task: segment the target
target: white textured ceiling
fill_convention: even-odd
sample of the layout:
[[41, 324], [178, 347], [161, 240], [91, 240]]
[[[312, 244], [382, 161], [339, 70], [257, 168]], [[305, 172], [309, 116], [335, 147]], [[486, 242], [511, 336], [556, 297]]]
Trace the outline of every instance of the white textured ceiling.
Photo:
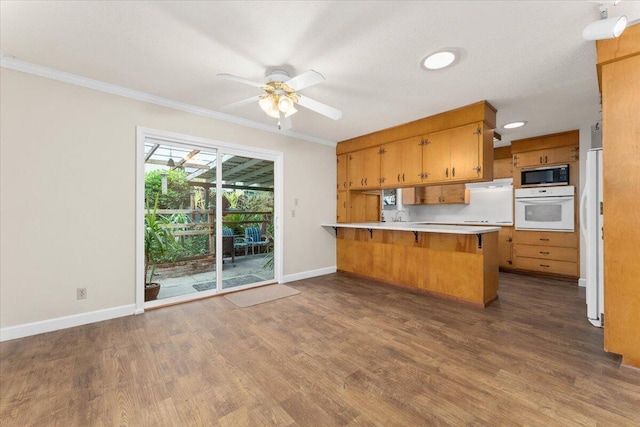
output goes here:
[[[248, 2], [178, 1], [149, 2], [71, 2], [1, 1], [1, 54], [20, 60], [213, 110], [232, 102], [258, 94], [259, 89], [214, 77], [218, 73], [231, 73], [262, 82], [266, 69], [282, 65], [293, 74], [314, 68], [328, 80], [301, 93], [342, 110], [343, 118], [337, 122], [301, 108], [292, 118], [294, 132], [330, 141], [340, 141], [486, 99], [498, 109], [498, 126], [516, 119], [529, 121], [527, 126], [518, 130], [499, 130], [505, 141], [577, 128], [600, 120], [600, 109], [595, 64], [595, 43], [581, 38], [583, 26], [598, 18], [598, 4], [586, 1], [433, 1]], [[456, 67], [429, 73], [420, 67], [420, 60], [427, 54], [444, 47], [456, 47], [463, 53]], [[230, 114], [275, 127], [275, 120], [266, 116], [255, 103], [234, 109]], [[610, 16], [626, 14], [630, 20], [640, 19], [640, 1], [625, 1], [610, 10]]]

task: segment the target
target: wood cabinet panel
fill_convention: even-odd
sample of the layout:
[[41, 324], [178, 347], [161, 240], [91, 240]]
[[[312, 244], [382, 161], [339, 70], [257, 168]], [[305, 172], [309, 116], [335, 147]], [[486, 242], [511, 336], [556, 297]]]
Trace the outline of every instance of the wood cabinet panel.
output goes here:
[[578, 268], [577, 263], [564, 261], [539, 259], [537, 258], [530, 258], [515, 256], [515, 267], [518, 269], [540, 272], [557, 275], [576, 277], [578, 276]]
[[494, 179], [507, 178], [513, 178], [513, 163], [511, 158], [505, 158], [503, 159], [494, 160], [494, 166], [493, 175]]
[[381, 186], [385, 188], [395, 188], [404, 186], [410, 184], [418, 184], [422, 182], [422, 137], [415, 137], [383, 145], [381, 148]]
[[530, 231], [514, 230], [514, 242], [518, 244], [543, 245], [576, 248], [578, 247], [578, 236], [577, 232], [568, 233], [562, 232]]
[[411, 138], [398, 142], [401, 146], [402, 156], [402, 185], [414, 184], [422, 183], [422, 164], [423, 158], [422, 154], [423, 150], [422, 137], [417, 137], [415, 138]]
[[423, 182], [441, 182], [449, 179], [450, 175], [451, 147], [451, 134], [448, 130], [428, 135], [425, 141], [422, 154], [423, 174]]
[[349, 210], [348, 214], [349, 222], [377, 222], [381, 220], [380, 216], [381, 204], [381, 194], [379, 193], [358, 191], [352, 191], [349, 195], [349, 199], [348, 204]]
[[499, 257], [499, 266], [502, 268], [513, 268], [513, 227], [501, 227], [498, 235], [499, 243], [498, 241]]
[[377, 188], [380, 184], [380, 147], [373, 147], [355, 152], [349, 154], [348, 170], [350, 189]]
[[577, 252], [575, 248], [551, 246], [529, 245], [518, 244], [516, 247], [516, 252], [519, 257], [525, 257], [557, 260], [564, 261], [577, 262]]
[[348, 154], [337, 155], [337, 190], [348, 190], [348, 182], [349, 178], [348, 173]]
[[348, 195], [348, 191], [337, 191], [336, 214], [336, 222], [341, 223], [349, 222], [348, 215], [349, 210], [347, 207], [348, 200], [347, 199]]
[[605, 316], [604, 339], [605, 349], [622, 355], [622, 362], [640, 368], [640, 294], [638, 284], [640, 280], [640, 264], [638, 257], [640, 250], [640, 204], [638, 196], [640, 189], [640, 137], [640, 29], [640, 25], [632, 25], [617, 39], [597, 41], [599, 61], [611, 60], [616, 62], [601, 64], [602, 87], [604, 208], [604, 275], [605, 287], [604, 302]]
[[[442, 185], [426, 186], [403, 190], [403, 202], [406, 204], [420, 204], [424, 205], [443, 204], [468, 204], [470, 201], [469, 194], [464, 184], [450, 184], [448, 185]], [[405, 192], [407, 196], [405, 199]]]
[[402, 148], [400, 144], [394, 143], [388, 143], [390, 144], [385, 144], [381, 147], [380, 168], [380, 183], [382, 187], [391, 188], [395, 188], [401, 185], [402, 172], [403, 168]]
[[473, 124], [456, 128], [450, 131], [451, 155], [451, 169], [450, 178], [453, 180], [474, 180], [480, 177], [482, 161], [480, 157], [482, 129], [481, 124]]
[[550, 148], [525, 152], [521, 152], [513, 155], [513, 165], [520, 168], [541, 166], [557, 164], [568, 164], [579, 160], [579, 146], [561, 146], [563, 147]]

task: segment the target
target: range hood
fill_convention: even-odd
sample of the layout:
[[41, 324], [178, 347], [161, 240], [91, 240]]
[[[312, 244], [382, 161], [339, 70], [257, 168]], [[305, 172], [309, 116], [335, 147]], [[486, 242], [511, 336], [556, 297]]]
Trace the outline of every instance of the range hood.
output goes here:
[[465, 186], [468, 189], [486, 188], [489, 189], [497, 188], [508, 187], [513, 185], [513, 178], [501, 178], [503, 179], [498, 179], [491, 181], [486, 182], [482, 182], [466, 183]]

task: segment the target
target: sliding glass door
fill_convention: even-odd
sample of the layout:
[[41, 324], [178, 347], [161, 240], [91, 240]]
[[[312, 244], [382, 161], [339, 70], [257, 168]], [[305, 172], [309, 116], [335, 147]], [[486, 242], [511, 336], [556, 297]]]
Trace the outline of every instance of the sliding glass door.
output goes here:
[[277, 254], [276, 193], [277, 157], [223, 146], [219, 147], [199, 141], [145, 136], [139, 154], [143, 159], [142, 187], [143, 211], [139, 216], [139, 226], [145, 232], [137, 234], [144, 243], [144, 308], [152, 307], [273, 282], [277, 280]]

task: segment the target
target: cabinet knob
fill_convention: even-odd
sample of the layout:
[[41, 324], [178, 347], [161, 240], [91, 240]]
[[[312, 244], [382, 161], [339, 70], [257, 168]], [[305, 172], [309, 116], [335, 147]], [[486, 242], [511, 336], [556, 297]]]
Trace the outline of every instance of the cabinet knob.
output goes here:
[[397, 177], [397, 181], [400, 182], [400, 174], [398, 174]]
[[402, 176], [402, 180], [404, 183], [405, 179], [405, 175], [403, 172]]
[[455, 177], [455, 167], [453, 167], [452, 170], [452, 177]]
[[445, 178], [446, 176], [448, 179], [449, 175], [449, 168], [446, 168], [445, 174]]

